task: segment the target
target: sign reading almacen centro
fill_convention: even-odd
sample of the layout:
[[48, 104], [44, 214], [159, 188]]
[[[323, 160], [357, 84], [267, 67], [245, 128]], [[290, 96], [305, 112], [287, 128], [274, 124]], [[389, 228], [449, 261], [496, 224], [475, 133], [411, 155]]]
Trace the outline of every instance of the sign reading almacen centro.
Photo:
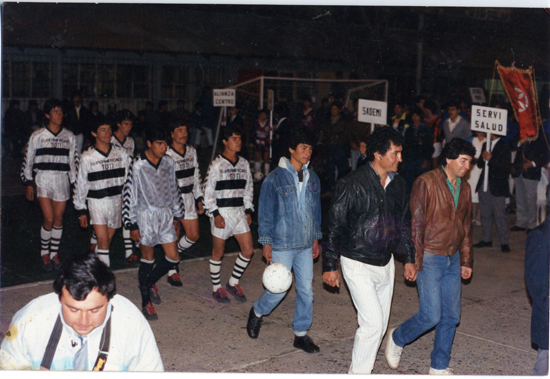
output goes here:
[[507, 109], [495, 108], [474, 105], [472, 106], [471, 121], [471, 130], [505, 136], [507, 131]]
[[368, 123], [385, 125], [387, 122], [387, 103], [378, 101], [359, 99], [358, 104], [359, 111], [358, 112], [358, 121]]
[[213, 89], [213, 105], [216, 107], [234, 107], [236, 104], [236, 89]]

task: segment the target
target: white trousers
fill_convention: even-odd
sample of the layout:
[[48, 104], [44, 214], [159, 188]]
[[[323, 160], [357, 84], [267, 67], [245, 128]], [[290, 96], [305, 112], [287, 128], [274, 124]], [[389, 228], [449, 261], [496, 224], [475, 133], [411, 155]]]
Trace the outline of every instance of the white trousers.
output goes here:
[[393, 293], [395, 270], [393, 255], [387, 265], [382, 267], [366, 264], [341, 256], [341, 263], [342, 271], [358, 314], [358, 321], [359, 327], [356, 331], [352, 355], [352, 362], [349, 370], [349, 374], [370, 374], [373, 368], [377, 353], [388, 324]]

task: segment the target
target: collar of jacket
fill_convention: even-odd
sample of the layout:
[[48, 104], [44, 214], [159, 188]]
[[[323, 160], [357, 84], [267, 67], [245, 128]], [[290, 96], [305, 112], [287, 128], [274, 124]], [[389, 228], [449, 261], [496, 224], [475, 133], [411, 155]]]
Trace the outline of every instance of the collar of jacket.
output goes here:
[[[372, 165], [372, 164], [369, 160], [368, 165], [369, 169], [370, 167], [371, 175], [374, 176], [376, 179], [377, 177], [377, 181], [381, 186], [381, 178], [379, 174], [377, 172]], [[389, 172], [387, 173], [390, 178], [390, 183], [396, 177], [394, 176], [400, 175], [396, 172]]]

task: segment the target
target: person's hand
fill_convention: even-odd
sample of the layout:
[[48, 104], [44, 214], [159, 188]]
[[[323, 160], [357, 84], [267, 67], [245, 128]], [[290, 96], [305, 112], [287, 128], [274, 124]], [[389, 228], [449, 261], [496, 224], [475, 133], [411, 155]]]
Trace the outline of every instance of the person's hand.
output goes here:
[[131, 239], [135, 242], [140, 242], [140, 233], [139, 229], [138, 229], [130, 231], [130, 235]]
[[28, 201], [34, 201], [34, 188], [30, 185], [26, 187], [26, 191], [25, 194]]
[[530, 168], [533, 167], [533, 162], [528, 160], [527, 160], [523, 162], [523, 170], [526, 171]]
[[339, 273], [336, 269], [335, 271], [325, 272], [323, 274], [323, 282], [328, 285], [332, 287], [339, 287]]
[[79, 218], [79, 223], [81, 228], [86, 229], [88, 226], [88, 220], [86, 215], [81, 215]]
[[248, 225], [250, 226], [252, 222], [252, 219], [251, 214], [246, 214], [247, 220]]
[[221, 229], [225, 228], [225, 222], [224, 218], [220, 215], [216, 215], [218, 216], [215, 216], [214, 221], [215, 227]]
[[413, 282], [416, 280], [417, 276], [417, 271], [414, 263], [406, 263], [404, 266], [404, 276], [406, 280]]
[[312, 250], [312, 258], [315, 259], [319, 256], [320, 251], [319, 247], [318, 240], [314, 240]]
[[272, 260], [272, 249], [271, 245], [264, 245], [262, 250], [262, 254], [268, 263], [269, 262]]
[[462, 266], [461, 267], [461, 278], [465, 280], [470, 278], [472, 274], [473, 269], [468, 267]]
[[492, 155], [490, 151], [483, 151], [481, 155], [484, 160], [489, 161], [492, 157]]
[[200, 200], [197, 204], [198, 209], [197, 212], [200, 215], [204, 214], [204, 208], [202, 200], [201, 202]]

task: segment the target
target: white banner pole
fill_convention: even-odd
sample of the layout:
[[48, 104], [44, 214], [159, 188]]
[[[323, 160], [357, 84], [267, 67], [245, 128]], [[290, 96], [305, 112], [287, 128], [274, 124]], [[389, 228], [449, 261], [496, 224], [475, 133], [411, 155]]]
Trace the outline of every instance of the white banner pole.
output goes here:
[[[484, 192], [487, 192], [488, 188], [488, 169], [489, 169], [487, 160], [485, 160], [484, 180], [483, 189]], [[489, 151], [490, 153], [490, 147], [492, 142], [491, 139], [491, 132], [487, 133], [486, 151]]]

